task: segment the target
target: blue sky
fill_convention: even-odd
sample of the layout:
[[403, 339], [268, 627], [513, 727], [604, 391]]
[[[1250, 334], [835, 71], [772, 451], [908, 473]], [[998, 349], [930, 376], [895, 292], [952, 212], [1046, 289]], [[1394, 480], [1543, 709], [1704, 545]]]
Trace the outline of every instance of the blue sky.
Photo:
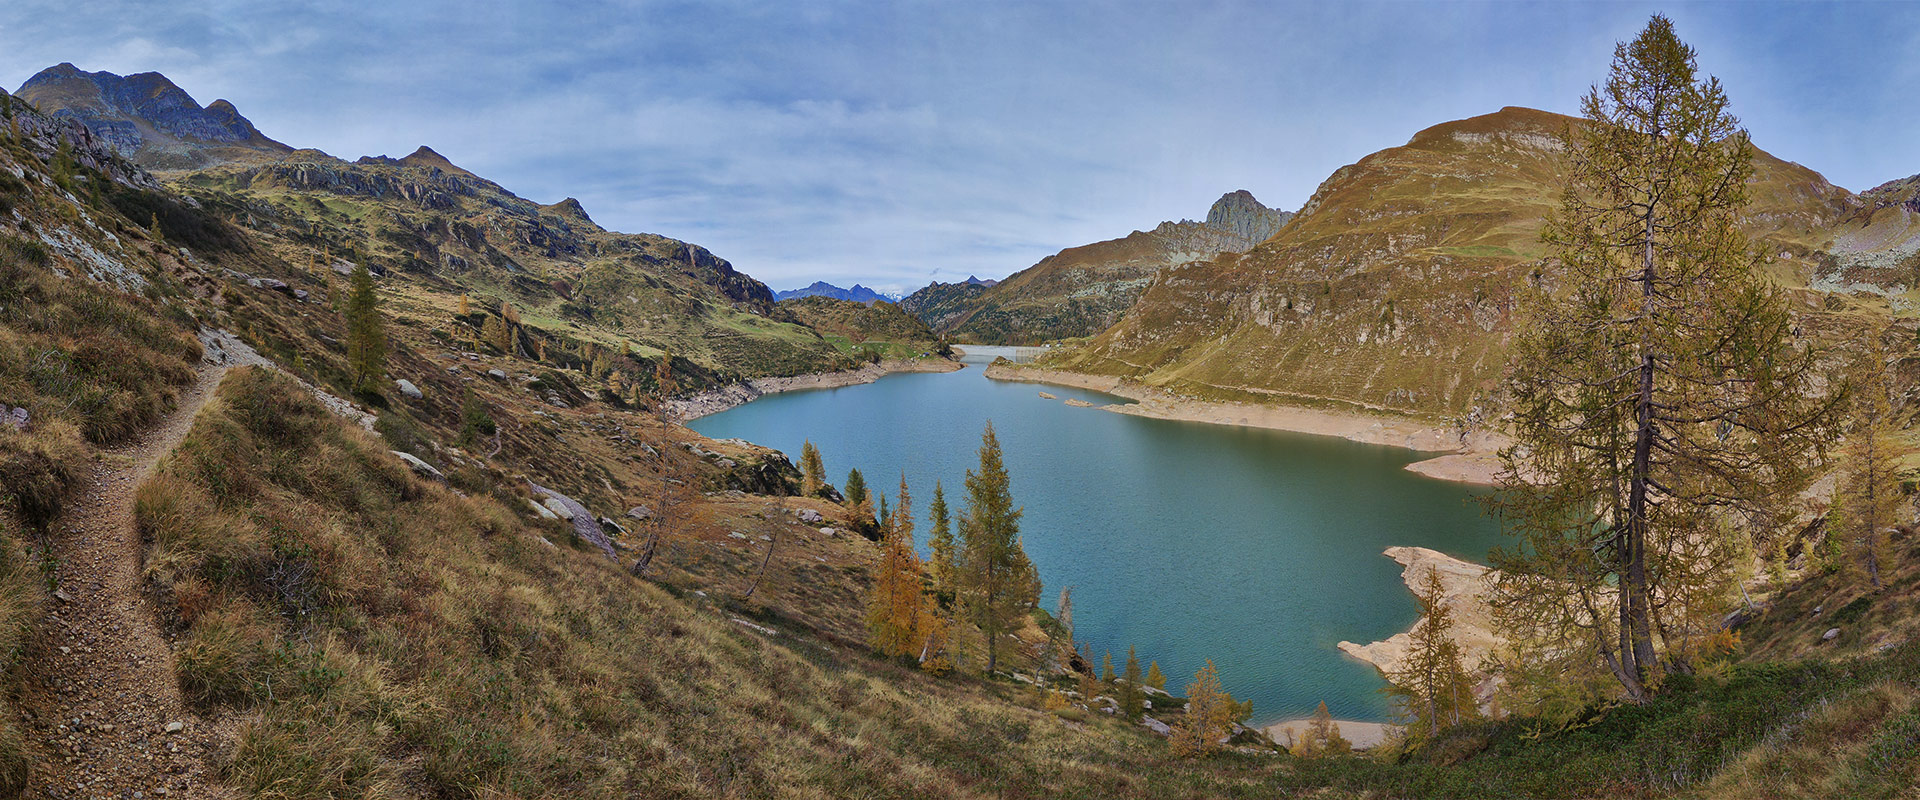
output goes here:
[[1058, 250], [1183, 218], [1200, 218], [1219, 194], [1244, 187], [1271, 206], [1295, 209], [1330, 172], [1431, 125], [1516, 104], [1572, 113], [1584, 88], [1604, 77], [1614, 42], [1632, 37], [1654, 11], [1665, 12], [1727, 90], [1758, 145], [1855, 191], [1920, 170], [1920, 3], [1575, 3], [981, 2], [439, 3], [108, 2], [12, 0], [0, 27], [0, 82], [11, 90], [41, 68], [66, 60], [88, 70], [165, 72], [203, 104], [224, 96], [273, 138], [343, 156], [408, 153], [421, 143], [535, 201], [578, 197], [598, 223], [617, 230], [655, 232], [702, 244], [778, 289], [822, 279], [902, 290], [973, 274], [1000, 278]]

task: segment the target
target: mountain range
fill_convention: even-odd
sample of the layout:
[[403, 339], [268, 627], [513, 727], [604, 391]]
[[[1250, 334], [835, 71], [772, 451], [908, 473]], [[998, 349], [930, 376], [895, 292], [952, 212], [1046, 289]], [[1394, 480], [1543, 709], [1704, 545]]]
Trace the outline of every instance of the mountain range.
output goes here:
[[922, 318], [939, 333], [961, 340], [987, 344], [1034, 344], [1054, 339], [1090, 336], [1110, 326], [1125, 313], [1157, 271], [1182, 263], [1249, 249], [1279, 230], [1292, 214], [1263, 206], [1245, 189], [1225, 194], [1210, 207], [1205, 221], [1164, 222], [1150, 231], [1135, 231], [1126, 237], [1065, 249], [995, 284], [933, 284], [902, 300], [902, 307]]
[[878, 292], [856, 283], [850, 288], [844, 289], [822, 281], [817, 281], [804, 288], [775, 292], [776, 300], [784, 300], [814, 296], [820, 296], [869, 304], [882, 300], [893, 301], [898, 300], [899, 296]]
[[127, 159], [158, 174], [176, 192], [249, 228], [252, 242], [306, 269], [278, 280], [325, 282], [359, 262], [392, 281], [391, 287], [422, 321], [445, 319], [463, 295], [483, 311], [442, 334], [457, 338], [489, 314], [508, 313], [541, 321], [528, 327], [526, 346], [571, 351], [598, 346], [649, 354], [670, 353], [686, 367], [691, 387], [737, 377], [793, 374], [845, 367], [851, 360], [778, 304], [769, 288], [699, 245], [653, 234], [613, 232], [598, 226], [575, 198], [544, 205], [520, 197], [423, 145], [404, 157], [368, 156], [351, 161], [269, 139], [225, 100], [203, 107], [157, 72], [123, 76], [60, 64], [32, 76], [17, 95], [56, 119], [72, 119]]
[[[1429, 127], [1406, 142], [1334, 171], [1291, 220], [1253, 248], [1186, 260], [1139, 277], [1136, 299], [1083, 346], [1062, 349], [1050, 365], [1073, 371], [1124, 377], [1184, 395], [1212, 399], [1355, 406], [1423, 415], [1466, 415], [1491, 409], [1523, 283], [1555, 274], [1539, 238], [1543, 220], [1557, 205], [1567, 163], [1558, 137], [1575, 118], [1511, 106], [1497, 112]], [[1859, 315], [1880, 319], [1915, 308], [1920, 295], [1920, 219], [1914, 177], [1857, 195], [1828, 182], [1819, 173], [1756, 149], [1744, 228], [1772, 257], [1767, 269], [1777, 282], [1799, 293], [1803, 327], [1811, 331], [1858, 327]], [[1039, 327], [1000, 334], [1005, 339], [1042, 339], [1054, 329]], [[1060, 295], [1049, 287], [1004, 300], [1009, 304]], [[1021, 285], [1010, 277], [1001, 294]], [[928, 318], [937, 330], [949, 319]]]

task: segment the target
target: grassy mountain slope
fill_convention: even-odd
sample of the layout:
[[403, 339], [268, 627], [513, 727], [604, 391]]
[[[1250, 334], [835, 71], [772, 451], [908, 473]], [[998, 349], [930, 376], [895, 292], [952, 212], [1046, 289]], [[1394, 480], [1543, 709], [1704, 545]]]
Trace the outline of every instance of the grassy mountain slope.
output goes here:
[[849, 352], [857, 346], [886, 356], [909, 357], [939, 349], [939, 337], [924, 322], [903, 310], [898, 305], [882, 300], [866, 303], [815, 295], [781, 300], [780, 307], [808, 326], [820, 332], [838, 347]]
[[[1418, 414], [1462, 415], [1483, 404], [1505, 364], [1505, 342], [1515, 310], [1516, 289], [1537, 274], [1552, 278], [1538, 237], [1544, 216], [1556, 207], [1565, 163], [1556, 136], [1574, 119], [1530, 109], [1508, 108], [1492, 114], [1435, 126], [1416, 134], [1408, 144], [1376, 153], [1333, 173], [1285, 228], [1252, 251], [1183, 265], [1160, 272], [1125, 318], [1085, 346], [1061, 355], [1055, 367], [1128, 377], [1206, 398], [1362, 405]], [[1780, 251], [1787, 281], [1814, 264], [1815, 249], [1826, 245], [1828, 228], [1856, 211], [1858, 200], [1806, 168], [1758, 152], [1749, 230]]]
[[[702, 247], [657, 235], [606, 232], [571, 198], [546, 206], [529, 201], [448, 161], [426, 146], [403, 158], [367, 157], [352, 162], [266, 140], [227, 105], [202, 110], [162, 76], [84, 73], [65, 65], [42, 72], [22, 89], [46, 113], [81, 122], [138, 163], [161, 173], [173, 189], [251, 233], [246, 244], [294, 268], [271, 276], [316, 296], [357, 262], [380, 274], [416, 318], [433, 321], [449, 344], [473, 338], [488, 315], [508, 304], [527, 329], [520, 346], [562, 349], [579, 357], [595, 348], [657, 356], [664, 351], [688, 360], [690, 389], [739, 378], [821, 371], [849, 366], [847, 357], [777, 307], [770, 290]], [[482, 315], [453, 320], [461, 294]], [[151, 84], [161, 101], [134, 90]], [[121, 127], [137, 127], [127, 140]]]
[[1251, 248], [1285, 223], [1290, 214], [1263, 207], [1245, 190], [1227, 194], [1214, 204], [1205, 222], [1165, 222], [1150, 231], [1136, 231], [1125, 237], [1062, 250], [990, 287], [977, 291], [961, 288], [966, 284], [933, 284], [902, 303], [939, 332], [962, 341], [1001, 345], [1035, 345], [1057, 339], [1095, 335], [1119, 319], [1132, 305], [1155, 273], [1169, 266]]

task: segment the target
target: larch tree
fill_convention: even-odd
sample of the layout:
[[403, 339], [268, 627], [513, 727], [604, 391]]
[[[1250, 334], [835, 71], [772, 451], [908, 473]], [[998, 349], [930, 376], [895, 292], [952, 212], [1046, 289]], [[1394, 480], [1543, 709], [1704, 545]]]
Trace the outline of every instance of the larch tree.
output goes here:
[[1893, 402], [1894, 390], [1883, 333], [1869, 337], [1854, 369], [1850, 427], [1839, 452], [1839, 479], [1828, 517], [1826, 535], [1837, 545], [1844, 558], [1866, 576], [1873, 590], [1884, 588], [1891, 529], [1900, 522], [1900, 505], [1906, 500], [1901, 486], [1899, 424]]
[[481, 341], [495, 348], [505, 355], [512, 355], [512, 333], [502, 318], [497, 315], [489, 315], [482, 324], [479, 334]]
[[929, 570], [934, 583], [936, 595], [940, 598], [942, 607], [950, 607], [956, 598], [957, 565], [957, 549], [953, 534], [949, 508], [945, 500], [942, 484], [936, 482], [933, 498], [929, 506], [929, 511], [933, 528], [930, 534], [930, 559]]
[[801, 492], [802, 496], [813, 497], [819, 494], [826, 484], [823, 462], [819, 449], [808, 440], [803, 442], [801, 461], [802, 473], [802, 483]]
[[1146, 685], [1156, 689], [1164, 691], [1165, 687], [1165, 676], [1158, 666], [1157, 659], [1150, 662], [1145, 679]]
[[1237, 705], [1222, 688], [1213, 662], [1209, 659], [1204, 667], [1197, 672], [1193, 683], [1187, 687], [1187, 704], [1185, 714], [1176, 721], [1170, 734], [1169, 745], [1175, 755], [1181, 757], [1191, 757], [1209, 754], [1222, 748], [1224, 739], [1231, 734]]
[[1129, 719], [1138, 719], [1143, 715], [1145, 706], [1145, 695], [1142, 687], [1142, 673], [1135, 649], [1131, 644], [1128, 649], [1123, 675], [1122, 682], [1117, 689], [1121, 712]]
[[1638, 37], [1617, 47], [1609, 79], [1583, 98], [1584, 119], [1564, 134], [1570, 170], [1560, 209], [1550, 217], [1543, 238], [1562, 274], [1533, 281], [1529, 319], [1517, 331], [1506, 389], [1512, 400], [1514, 445], [1503, 452], [1502, 492], [1490, 504], [1515, 542], [1494, 554], [1496, 614], [1524, 658], [1555, 660], [1552, 675], [1603, 669], [1632, 701], [1643, 701], [1665, 668], [1686, 669], [1687, 641], [1709, 633], [1731, 590], [1732, 519], [1767, 519], [1805, 482], [1829, 426], [1832, 402], [1815, 389], [1815, 354], [1797, 342], [1783, 297], [1754, 269], [1761, 258], [1736, 225], [1752, 171], [1750, 146], [1717, 79], [1697, 77], [1694, 51], [1675, 36], [1670, 20], [1656, 15]]
[[1019, 540], [1019, 521], [1023, 512], [1013, 505], [1001, 448], [991, 422], [987, 424], [979, 451], [979, 470], [966, 473], [967, 509], [961, 516], [962, 568], [965, 603], [973, 622], [985, 637], [988, 653], [987, 672], [997, 671], [1000, 640], [1014, 629], [1020, 617], [1037, 604], [1039, 586], [1037, 575]]
[[888, 517], [883, 537], [880, 557], [869, 593], [868, 622], [875, 650], [886, 656], [921, 655], [924, 643], [920, 635], [925, 632], [927, 622], [923, 617], [924, 582], [914, 543], [914, 525], [911, 515], [911, 498], [903, 475], [899, 488], [898, 509]]
[[1411, 634], [1407, 654], [1400, 667], [1387, 675], [1390, 685], [1387, 690], [1395, 699], [1409, 733], [1416, 737], [1430, 737], [1449, 727], [1479, 716], [1471, 678], [1463, 666], [1460, 648], [1452, 636], [1453, 622], [1451, 609], [1444, 601], [1444, 589], [1437, 570], [1430, 567], [1416, 594], [1424, 618]]
[[1105, 651], [1103, 654], [1100, 678], [1101, 682], [1109, 687], [1114, 685], [1116, 677], [1112, 656], [1110, 651]]
[[1303, 737], [1294, 747], [1295, 754], [1302, 757], [1313, 758], [1350, 753], [1353, 745], [1344, 737], [1323, 700], [1310, 719], [1306, 732]]
[[345, 314], [348, 338], [348, 360], [355, 392], [375, 392], [385, 372], [387, 343], [379, 310], [379, 301], [373, 277], [363, 264], [355, 267], [351, 275]]

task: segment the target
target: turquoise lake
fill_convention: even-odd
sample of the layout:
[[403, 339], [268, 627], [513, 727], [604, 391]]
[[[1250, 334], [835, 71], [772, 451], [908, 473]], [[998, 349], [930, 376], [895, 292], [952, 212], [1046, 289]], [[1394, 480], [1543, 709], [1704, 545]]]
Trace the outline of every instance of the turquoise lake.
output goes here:
[[1053, 611], [1061, 587], [1072, 586], [1076, 638], [1115, 655], [1117, 670], [1129, 645], [1160, 664], [1176, 694], [1210, 658], [1231, 694], [1253, 701], [1255, 723], [1307, 715], [1323, 699], [1337, 718], [1385, 721], [1391, 712], [1375, 669], [1336, 650], [1337, 641], [1369, 642], [1403, 631], [1417, 619], [1417, 606], [1400, 579], [1401, 566], [1381, 554], [1390, 545], [1422, 546], [1481, 563], [1503, 537], [1471, 498], [1484, 491], [1411, 474], [1402, 467], [1424, 456], [1411, 451], [1304, 434], [1150, 419], [1064, 405], [1068, 397], [1100, 404], [1124, 401], [1092, 391], [986, 380], [979, 360], [958, 373], [893, 375], [869, 385], [772, 395], [688, 425], [708, 437], [746, 439], [797, 456], [807, 438], [820, 447], [830, 480], [840, 486], [850, 468], [859, 467], [871, 486], [892, 495], [903, 471], [914, 495], [923, 552], [927, 503], [938, 479], [956, 510], [964, 503], [964, 472], [976, 465], [981, 432], [991, 419], [1002, 442], [1016, 504], [1024, 507], [1023, 541], [1045, 584], [1041, 605]]

